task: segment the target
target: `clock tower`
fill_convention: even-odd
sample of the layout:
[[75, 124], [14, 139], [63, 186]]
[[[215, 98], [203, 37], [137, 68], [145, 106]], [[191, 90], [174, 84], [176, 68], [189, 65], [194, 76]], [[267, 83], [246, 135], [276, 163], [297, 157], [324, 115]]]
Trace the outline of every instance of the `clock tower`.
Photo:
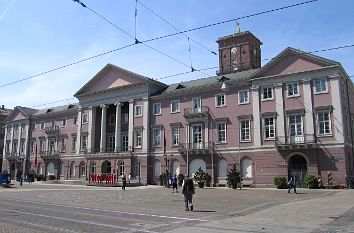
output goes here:
[[253, 69], [261, 67], [261, 48], [262, 42], [249, 31], [241, 32], [238, 25], [238, 29], [235, 34], [219, 38], [217, 42], [219, 46], [219, 70], [217, 75], [221, 75]]

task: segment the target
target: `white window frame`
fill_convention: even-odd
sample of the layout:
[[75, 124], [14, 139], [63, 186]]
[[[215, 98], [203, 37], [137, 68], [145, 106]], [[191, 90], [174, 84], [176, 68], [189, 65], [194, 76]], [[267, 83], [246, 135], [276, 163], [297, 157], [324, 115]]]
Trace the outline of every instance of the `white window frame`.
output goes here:
[[139, 117], [143, 116], [143, 109], [142, 105], [135, 105], [134, 110], [134, 117]]
[[[239, 137], [240, 142], [251, 142], [251, 120], [249, 119], [240, 119], [240, 123], [239, 121], [240, 127], [240, 139]], [[248, 131], [248, 138], [244, 138], [243, 140], [243, 135], [244, 131], [245, 131], [246, 134], [246, 131], [245, 130], [249, 130]], [[242, 125], [243, 122], [248, 122], [248, 127], [243, 128]]]
[[[273, 87], [262, 87], [261, 90], [262, 101], [265, 101], [274, 100], [274, 98]], [[266, 90], [268, 90], [267, 92], [267, 96], [269, 94], [269, 90], [270, 90], [271, 97], [265, 97], [264, 92]]]
[[77, 115], [76, 117], [75, 115], [73, 118], [73, 125], [77, 125], [78, 119]]
[[81, 148], [82, 150], [86, 150], [87, 148], [87, 144], [88, 140], [87, 142], [88, 136], [86, 135], [82, 135], [81, 140]]
[[[331, 112], [329, 111], [320, 111], [316, 113], [317, 121], [317, 136], [332, 136], [332, 127]], [[320, 125], [319, 114], [324, 114], [326, 113], [328, 114], [328, 118], [329, 130], [330, 132], [327, 133], [325, 132], [321, 134], [320, 131]]]
[[122, 113], [122, 117], [121, 121], [123, 121], [120, 123], [124, 124], [127, 124], [129, 121], [129, 114], [127, 113]]
[[159, 128], [153, 128], [153, 146], [156, 147], [161, 147], [161, 129]]
[[107, 141], [108, 143], [107, 148], [112, 151], [116, 150], [115, 149], [115, 135], [109, 135], [107, 139], [108, 139]]
[[[226, 105], [226, 97], [225, 93], [218, 93], [220, 94], [216, 94], [215, 97], [215, 106], [218, 107], [225, 107]], [[220, 99], [221, 102], [223, 102], [219, 104], [219, 96], [220, 98], [223, 97], [223, 100]]]
[[[179, 145], [180, 138], [179, 137], [180, 133], [179, 130], [180, 132], [180, 127], [171, 127], [172, 141], [171, 141], [173, 146], [175, 146]], [[175, 142], [176, 140], [176, 144]]]
[[[161, 115], [161, 103], [154, 103], [153, 106], [153, 114], [156, 115]], [[156, 111], [157, 110], [159, 111]]]
[[[294, 82], [290, 83], [287, 83], [286, 87], [287, 95], [288, 98], [295, 97], [301, 96], [300, 95], [300, 86], [298, 82]], [[295, 84], [297, 87], [297, 92], [298, 93], [294, 94], [293, 90], [294, 92], [294, 88]], [[290, 92], [290, 89], [292, 93], [293, 92], [293, 94], [288, 93]]]
[[129, 147], [129, 142], [128, 144], [129, 139], [128, 138], [128, 134], [122, 134], [121, 141], [122, 139], [122, 143], [121, 146], [122, 144], [121, 150], [124, 151], [128, 151]]
[[64, 137], [63, 136], [60, 140], [61, 146], [60, 150], [61, 152], [65, 152], [66, 150], [66, 138]]
[[89, 120], [88, 117], [88, 113], [84, 113], [82, 116], [82, 124], [87, 124]]
[[[317, 94], [328, 93], [328, 80], [326, 79], [315, 79], [314, 82], [314, 93]], [[323, 90], [318, 91], [317, 88], [316, 82], [319, 82], [317, 81], [323, 82], [321, 81], [325, 81], [325, 88], [327, 89]]]
[[41, 122], [40, 123], [40, 130], [44, 130], [45, 128], [45, 122], [43, 121]]
[[16, 132], [17, 134], [18, 130], [18, 124], [15, 124], [14, 127], [14, 132]]
[[62, 121], [62, 127], [66, 127], [67, 125], [67, 118], [63, 118]]
[[[134, 148], [142, 148], [142, 130], [141, 128], [138, 128], [134, 129]], [[139, 135], [138, 133], [139, 131]]]
[[[249, 90], [239, 90], [238, 95], [238, 104], [240, 105], [244, 104], [248, 104], [250, 103], [250, 99]], [[243, 99], [245, 92], [247, 96], [247, 98], [245, 101], [244, 98]]]
[[[180, 104], [179, 100], [174, 100], [172, 101], [171, 102], [171, 113], [179, 113], [180, 111]], [[174, 107], [175, 105], [175, 109]]]
[[[274, 117], [266, 117], [263, 119], [264, 131], [264, 139], [267, 140], [274, 140], [275, 138], [276, 132], [276, 128], [275, 126], [276, 122], [276, 118]], [[273, 120], [273, 124], [271, 125], [267, 125], [266, 122], [268, 120], [271, 119]], [[267, 138], [267, 131], [269, 131], [269, 135], [270, 135], [270, 132], [272, 128], [273, 130], [273, 136], [269, 136]]]
[[25, 132], [25, 124], [21, 124], [21, 133]]
[[[216, 125], [217, 130], [216, 134], [217, 133], [216, 137], [217, 141], [217, 143], [227, 143], [227, 123], [225, 122], [217, 122]], [[224, 140], [220, 140], [221, 138], [219, 137], [221, 132], [222, 133], [223, 133]], [[220, 130], [219, 126], [223, 125], [224, 125], [225, 128], [220, 131]]]
[[75, 152], [76, 151], [77, 137], [78, 136], [72, 136], [72, 151]]
[[34, 131], [36, 130], [36, 124], [37, 123], [33, 122], [31, 124], [31, 130]]

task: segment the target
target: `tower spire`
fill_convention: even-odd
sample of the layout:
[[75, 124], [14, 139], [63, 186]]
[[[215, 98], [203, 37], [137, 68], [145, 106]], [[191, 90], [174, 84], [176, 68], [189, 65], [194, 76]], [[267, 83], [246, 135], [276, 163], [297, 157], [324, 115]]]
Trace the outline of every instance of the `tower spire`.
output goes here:
[[240, 25], [237, 19], [236, 21], [236, 33], [240, 33], [241, 32], [240, 27]]

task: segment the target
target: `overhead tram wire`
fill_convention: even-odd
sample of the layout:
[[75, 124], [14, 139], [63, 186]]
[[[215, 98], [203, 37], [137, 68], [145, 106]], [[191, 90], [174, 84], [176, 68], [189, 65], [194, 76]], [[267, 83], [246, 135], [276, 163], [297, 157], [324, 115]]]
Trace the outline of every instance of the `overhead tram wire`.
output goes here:
[[[68, 67], [79, 63], [99, 57], [113, 52], [133, 46], [137, 44], [138, 43], [133, 43], [135, 44], [130, 44], [123, 46], [119, 48], [104, 52], [100, 54], [95, 55], [91, 57], [80, 60], [72, 63], [55, 68], [54, 69], [43, 72], [21, 79], [8, 83], [1, 85], [0, 84], [0, 88], [1, 88], [15, 84], [21, 82], [35, 78], [43, 75], [49, 73]], [[229, 20], [217, 23], [190, 29], [189, 30], [185, 30], [179, 33], [171, 34], [154, 38], [143, 41], [143, 42], [147, 42], [164, 38], [169, 37], [183, 33], [191, 31], [193, 31], [205, 28], [218, 25], [223, 23], [230, 22], [237, 20], [238, 19], [232, 19], [234, 20]], [[272, 12], [286, 9], [306, 4], [314, 2], [320, 0], [312, 0], [314, 1], [309, 1], [283, 7], [257, 13], [241, 17], [239, 18], [241, 19], [253, 17]], [[77, 0], [73, 0], [74, 2], [78, 2], [81, 6], [87, 6], [81, 2]]]
[[200, 46], [205, 49], [212, 53], [212, 54], [216, 55], [218, 54], [214, 51], [213, 51], [199, 42], [193, 39], [181, 30], [179, 29], [171, 23], [164, 18], [158, 14], [153, 10], [141, 2], [142, 1], [136, 0], [136, 2], [137, 2], [141, 5], [163, 21], [165, 22], [172, 27], [178, 32], [180, 32], [187, 38]]
[[[104, 16], [95, 11], [79, 0], [74, 0], [72, 1], [76, 2], [82, 6], [82, 7], [87, 9], [117, 29], [135, 41], [135, 44], [142, 44], [147, 47], [171, 59], [172, 60], [176, 61], [176, 62], [181, 64], [192, 69], [193, 69], [192, 67], [172, 56], [153, 47], [147, 44], [143, 41], [140, 41], [136, 38], [115, 24], [109, 20]], [[201, 71], [197, 71], [204, 74], [205, 75], [210, 76], [210, 75]]]

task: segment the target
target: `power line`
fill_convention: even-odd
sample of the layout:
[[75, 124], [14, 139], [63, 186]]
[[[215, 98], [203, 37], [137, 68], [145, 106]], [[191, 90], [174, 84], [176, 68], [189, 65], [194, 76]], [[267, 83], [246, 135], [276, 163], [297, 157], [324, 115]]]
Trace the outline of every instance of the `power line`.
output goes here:
[[[104, 52], [85, 59], [80, 60], [72, 63], [55, 68], [54, 69], [39, 73], [35, 75], [31, 76], [8, 83], [1, 85], [0, 88], [1, 88], [15, 84], [24, 81], [35, 78], [39, 76], [59, 70], [79, 63], [111, 53], [122, 49], [130, 47], [139, 43], [140, 42], [135, 41], [135, 44], [131, 44], [123, 46], [119, 48]], [[257, 13], [254, 14], [241, 17], [239, 18], [248, 18], [276, 11], [282, 10], [297, 6], [314, 2], [320, 0], [312, 0], [314, 1], [309, 1], [283, 7]], [[224, 23], [234, 21], [238, 19], [238, 18], [235, 19], [221, 22], [200, 27], [187, 30], [184, 31], [176, 34], [176, 35], [190, 31], [198, 30], [204, 28], [218, 25]], [[172, 34], [164, 36], [163, 36], [143, 41], [144, 42], [146, 42], [160, 39], [173, 36]], [[82, 6], [88, 8], [85, 4], [78, 0], [73, 0], [73, 1], [78, 3]], [[121, 32], [126, 33], [124, 30]], [[202, 70], [204, 69], [199, 69]]]
[[172, 27], [178, 32], [180, 32], [186, 37], [190, 40], [212, 53], [212, 54], [217, 55], [217, 53], [213, 51], [199, 42], [193, 39], [181, 30], [179, 29], [171, 23], [158, 14], [150, 8], [148, 7], [140, 1], [136, 0], [139, 4], [140, 4], [145, 8], [151, 12], [163, 21], [165, 22]]
[[78, 100], [75, 98], [66, 98], [68, 99], [63, 99], [50, 102], [45, 103], [32, 106], [34, 109], [34, 107], [43, 106], [55, 103], [57, 103], [70, 100]]

